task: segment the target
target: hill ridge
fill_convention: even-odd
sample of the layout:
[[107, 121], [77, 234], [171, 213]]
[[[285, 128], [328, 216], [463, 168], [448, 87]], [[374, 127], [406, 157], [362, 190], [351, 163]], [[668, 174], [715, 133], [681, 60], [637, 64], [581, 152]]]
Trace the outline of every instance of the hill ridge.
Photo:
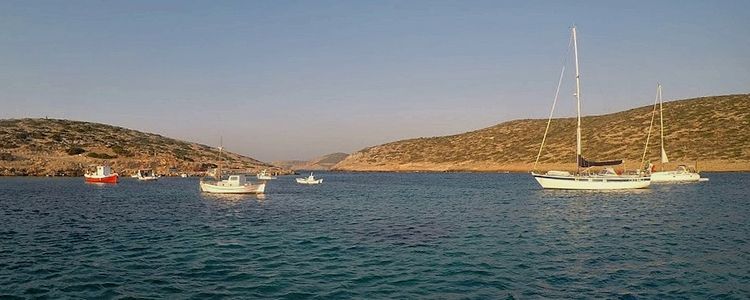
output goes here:
[[149, 133], [114, 125], [91, 122], [60, 119], [36, 118], [0, 119], [0, 175], [31, 175], [35, 176], [56, 175], [78, 176], [82, 174], [89, 165], [100, 164], [108, 164], [123, 175], [128, 174], [140, 168], [154, 168], [161, 174], [187, 173], [197, 174], [221, 161], [228, 168], [250, 171], [269, 169], [275, 172], [289, 173], [288, 171], [240, 154], [224, 151], [220, 157], [217, 148], [201, 144], [179, 140], [154, 133]]
[[[334, 167], [335, 170], [352, 171], [530, 171], [536, 157], [547, 120], [543, 119], [519, 119], [468, 132], [445, 136], [413, 138], [365, 148], [352, 154]], [[665, 142], [670, 158], [676, 162], [693, 163], [700, 160], [702, 170], [750, 170], [750, 133], [745, 129], [750, 128], [750, 94], [729, 95], [702, 97], [664, 102]], [[617, 112], [600, 115], [589, 115], [582, 117], [583, 154], [589, 160], [625, 159], [627, 168], [635, 168], [639, 166], [653, 107], [648, 105]], [[561, 168], [570, 169], [575, 167], [575, 117], [553, 118], [543, 154], [540, 160], [540, 169]], [[648, 159], [655, 162], [658, 157], [659, 127], [654, 127], [649, 145]]]
[[348, 156], [349, 154], [341, 152], [337, 152], [321, 156], [308, 161], [295, 160], [281, 161], [275, 161], [271, 163], [275, 165], [295, 170], [328, 170], [330, 169]]

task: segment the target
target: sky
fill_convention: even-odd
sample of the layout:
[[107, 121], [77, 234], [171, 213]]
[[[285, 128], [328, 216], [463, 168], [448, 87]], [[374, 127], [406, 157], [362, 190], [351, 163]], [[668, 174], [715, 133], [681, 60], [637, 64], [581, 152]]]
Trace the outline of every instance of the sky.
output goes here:
[[657, 82], [663, 83], [665, 100], [750, 92], [750, 1], [61, 1], [0, 1], [0, 118], [48, 117], [105, 123], [216, 146], [221, 136], [226, 149], [266, 161], [310, 158], [334, 152], [353, 152], [366, 147], [402, 139], [463, 133], [515, 119], [547, 118], [563, 64], [568, 67], [555, 116], [575, 115], [570, 58], [568, 54], [569, 28], [575, 23], [578, 30], [583, 115], [602, 114], [652, 104]]

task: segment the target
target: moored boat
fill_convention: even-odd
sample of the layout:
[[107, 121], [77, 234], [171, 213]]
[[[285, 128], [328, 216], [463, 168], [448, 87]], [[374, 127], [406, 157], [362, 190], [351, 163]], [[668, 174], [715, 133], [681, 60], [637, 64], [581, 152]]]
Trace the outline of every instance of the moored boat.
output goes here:
[[[215, 180], [207, 178], [202, 178], [199, 183], [200, 190], [207, 193], [228, 194], [262, 194], [265, 192], [266, 182], [265, 180], [260, 183], [252, 183], [248, 181], [245, 175], [241, 174], [230, 174], [227, 179], [223, 180], [222, 181], [221, 162], [214, 171]], [[222, 157], [223, 145], [219, 146], [219, 157]]]
[[319, 184], [323, 182], [323, 179], [315, 179], [315, 178], [312, 172], [311, 172], [309, 176], [305, 178], [296, 178], [296, 182], [300, 184], [306, 184], [310, 185]]
[[[543, 174], [532, 171], [532, 175], [542, 188], [549, 189], [592, 190], [607, 190], [647, 188], [650, 184], [650, 177], [640, 172], [633, 174], [620, 174], [609, 167], [622, 164], [622, 160], [594, 161], [589, 161], [582, 156], [580, 82], [576, 29], [575, 25], [571, 30], [571, 36], [575, 60], [575, 96], [577, 107], [576, 150], [576, 173], [565, 171], [549, 171]], [[550, 116], [533, 170], [535, 170], [543, 149], [549, 128], [562, 79], [563, 69]], [[591, 172], [592, 167], [607, 167], [600, 172]]]
[[[660, 155], [661, 171], [655, 172], [649, 168], [652, 172], [651, 177], [652, 182], [663, 183], [693, 182], [706, 181], [709, 179], [705, 178], [701, 178], [697, 170], [690, 168], [685, 165], [679, 165], [676, 170], [670, 171], [664, 171], [664, 164], [670, 162], [665, 148], [664, 135], [663, 101], [662, 98], [662, 88], [661, 84], [657, 84], [657, 99], [659, 106], [660, 130], [661, 143], [660, 141], [661, 150]], [[656, 111], [656, 106], [654, 106], [654, 115]], [[649, 133], [651, 129], [649, 126]]]
[[225, 180], [220, 180], [212, 181], [203, 179], [199, 182], [201, 191], [209, 193], [234, 194], [263, 194], [265, 190], [266, 182], [255, 184], [248, 182], [245, 175], [238, 174], [236, 175], [231, 175]]
[[138, 170], [134, 176], [134, 178], [138, 179], [140, 181], [153, 181], [158, 180], [159, 176], [155, 174], [154, 170], [150, 169], [140, 169], [142, 170]]
[[619, 175], [610, 168], [607, 168], [598, 173], [584, 174], [574, 174], [564, 171], [550, 171], [544, 174], [540, 174], [532, 173], [539, 184], [546, 189], [594, 190], [605, 190], [634, 189], [645, 188], [649, 186], [650, 181], [642, 176], [636, 174], [632, 175]]
[[[657, 183], [678, 182], [691, 182], [708, 181], [707, 178], [701, 178], [699, 173], [692, 169], [684, 165], [679, 165], [676, 170], [670, 171], [663, 171], [655, 172], [651, 173], [651, 181]], [[707, 179], [705, 180], [700, 180], [702, 179]]]
[[97, 166], [96, 172], [93, 172], [84, 174], [85, 182], [94, 183], [117, 183], [119, 178], [118, 174], [112, 172], [110, 166]]
[[277, 177], [270, 174], [265, 169], [263, 170], [257, 174], [256, 173], [256, 178], [260, 180], [273, 180], [277, 179]]

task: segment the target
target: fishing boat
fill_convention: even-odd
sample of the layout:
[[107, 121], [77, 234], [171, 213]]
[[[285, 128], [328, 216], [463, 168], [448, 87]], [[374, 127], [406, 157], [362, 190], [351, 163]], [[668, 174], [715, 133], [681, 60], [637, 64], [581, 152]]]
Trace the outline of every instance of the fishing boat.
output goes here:
[[[660, 157], [660, 171], [651, 173], [651, 181], [657, 183], [695, 182], [706, 181], [708, 178], [701, 178], [699, 173], [694, 168], [690, 168], [685, 165], [679, 165], [676, 170], [668, 171], [664, 171], [664, 164], [669, 162], [666, 150], [665, 151], [664, 132], [663, 107], [662, 92], [662, 88], [661, 84], [657, 84], [657, 96], [660, 124], [660, 137], [661, 139], [660, 144], [661, 148]], [[654, 106], [654, 115], [656, 111], [656, 106]]]
[[[585, 159], [582, 153], [581, 124], [580, 78], [579, 69], [576, 26], [572, 26], [571, 31], [571, 36], [575, 61], [575, 96], [577, 107], [576, 150], [576, 161], [577, 165], [575, 173], [567, 171], [549, 171], [543, 174], [536, 173], [536, 167], [542, 152], [551, 121], [564, 72], [564, 68], [561, 74], [555, 99], [537, 158], [532, 175], [539, 184], [545, 189], [592, 190], [607, 190], [647, 188], [650, 184], [650, 178], [645, 173], [623, 174], [614, 170], [610, 167], [622, 164], [622, 160], [593, 161]], [[593, 167], [607, 167], [598, 172], [591, 171]]]
[[296, 178], [296, 182], [300, 184], [306, 184], [310, 185], [319, 184], [323, 182], [323, 179], [315, 179], [315, 178], [312, 172], [311, 172], [309, 176], [305, 178]]
[[[215, 181], [208, 178], [202, 178], [199, 183], [200, 190], [207, 193], [228, 194], [262, 194], [265, 192], [266, 182], [264, 181], [260, 183], [252, 183], [248, 181], [245, 175], [241, 174], [230, 174], [227, 179], [222, 179], [221, 169], [221, 165], [220, 163], [214, 173]], [[223, 146], [219, 146], [219, 157], [222, 157]]]
[[274, 180], [278, 178], [274, 176], [273, 176], [267, 172], [267, 170], [263, 169], [260, 173], [256, 174], [256, 178], [259, 180]]
[[241, 174], [237, 174], [235, 175], [229, 175], [228, 179], [212, 181], [204, 180], [200, 180], [200, 187], [201, 191], [209, 193], [232, 194], [263, 194], [266, 186], [265, 182], [255, 184], [248, 181], [245, 175]]
[[155, 174], [154, 170], [150, 169], [139, 169], [133, 177], [140, 181], [153, 181], [158, 180], [159, 176]]
[[110, 166], [97, 166], [96, 171], [94, 172], [88, 172], [84, 174], [85, 182], [92, 183], [117, 183], [119, 178], [118, 174], [112, 172]]

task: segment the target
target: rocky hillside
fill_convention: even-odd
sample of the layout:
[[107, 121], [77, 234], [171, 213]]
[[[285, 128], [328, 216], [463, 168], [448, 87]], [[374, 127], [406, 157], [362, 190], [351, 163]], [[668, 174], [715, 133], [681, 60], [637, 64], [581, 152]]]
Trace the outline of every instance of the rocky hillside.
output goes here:
[[87, 167], [99, 164], [109, 164], [122, 175], [126, 175], [140, 168], [154, 168], [160, 174], [181, 173], [198, 174], [222, 160], [225, 168], [251, 172], [263, 169], [268, 169], [274, 172], [288, 173], [290, 171], [281, 169], [248, 157], [225, 151], [220, 158], [217, 148], [173, 139], [150, 133], [146, 133], [110, 125], [76, 121], [51, 119], [8, 119], [0, 121], [0, 175], [32, 175], [36, 176], [57, 175], [77, 176], [82, 174]]
[[[547, 120], [516, 120], [479, 130], [456, 135], [404, 140], [367, 148], [353, 154], [335, 166], [336, 170], [369, 171], [528, 171], [532, 169], [546, 125]], [[669, 102], [664, 104], [666, 150], [672, 163], [665, 168], [672, 168], [678, 163], [694, 164], [698, 161], [700, 170], [750, 170], [750, 94], [742, 94], [699, 98]], [[640, 164], [653, 107], [647, 106], [621, 112], [598, 116], [589, 116], [582, 118], [584, 156], [590, 160], [624, 159], [628, 168], [637, 168]], [[575, 169], [575, 118], [553, 119], [538, 169], [543, 170], [553, 168]], [[659, 156], [659, 132], [657, 117], [647, 157], [656, 163]]]
[[346, 158], [350, 154], [344, 153], [333, 153], [326, 155], [322, 156], [309, 161], [300, 161], [296, 160], [288, 161], [276, 161], [271, 164], [289, 169], [298, 170], [328, 170]]

